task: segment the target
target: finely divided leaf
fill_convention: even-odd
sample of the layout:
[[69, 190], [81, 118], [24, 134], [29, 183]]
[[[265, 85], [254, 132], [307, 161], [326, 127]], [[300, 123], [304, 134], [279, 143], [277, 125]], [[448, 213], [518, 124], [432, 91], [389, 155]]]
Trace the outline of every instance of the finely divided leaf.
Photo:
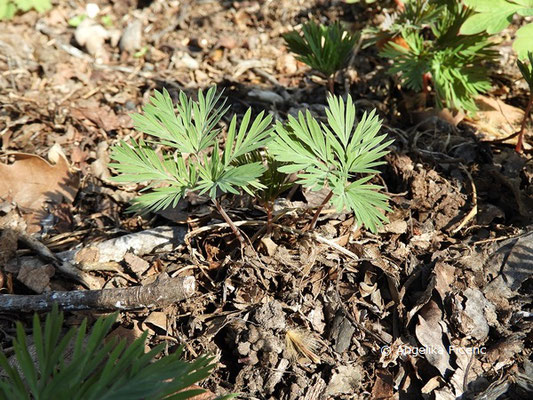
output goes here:
[[[393, 140], [385, 141], [386, 135], [378, 135], [381, 123], [373, 110], [370, 114], [365, 113], [359, 123], [355, 123], [355, 107], [349, 95], [346, 102], [339, 97], [329, 97], [328, 102], [329, 106], [326, 110], [328, 124], [319, 125], [308, 111], [305, 116], [300, 112], [297, 119], [290, 115], [286, 127], [279, 123], [275, 127], [275, 138], [268, 144], [269, 150], [278, 161], [286, 164], [279, 167], [279, 171], [285, 173], [298, 173], [298, 183], [313, 190], [328, 186], [333, 193], [332, 204], [339, 210], [346, 209], [354, 211], [357, 220], [373, 231], [386, 219], [383, 212], [388, 210], [387, 197], [379, 192], [380, 186], [366, 184], [378, 172], [375, 167], [384, 163], [381, 159], [388, 152], [384, 149], [391, 144]], [[372, 174], [361, 178], [360, 174]]]

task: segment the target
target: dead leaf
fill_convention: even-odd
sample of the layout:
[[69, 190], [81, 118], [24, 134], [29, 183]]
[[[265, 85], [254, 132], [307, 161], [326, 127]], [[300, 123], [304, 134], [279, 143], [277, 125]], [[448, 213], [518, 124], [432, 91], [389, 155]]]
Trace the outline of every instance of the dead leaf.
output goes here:
[[37, 293], [42, 293], [50, 290], [50, 278], [55, 274], [55, 269], [52, 265], [48, 264], [41, 266], [31, 266], [27, 264], [23, 264], [20, 269], [17, 276], [17, 280], [24, 284], [24, 285], [32, 290]]
[[[0, 174], [3, 178], [0, 182], [0, 198], [16, 203], [23, 212], [27, 212], [25, 218], [28, 223], [28, 233], [34, 233], [40, 230], [40, 221], [45, 215], [44, 205], [48, 202], [58, 204], [64, 201], [72, 203], [78, 190], [79, 180], [78, 176], [70, 172], [68, 164], [64, 156], [55, 156], [57, 164], [53, 165], [37, 155], [22, 153], [13, 153], [9, 155], [15, 158], [15, 162], [9, 165], [0, 163]], [[53, 157], [51, 151], [49, 158]]]
[[132, 271], [137, 277], [139, 277], [151, 266], [148, 262], [134, 254], [129, 252], [124, 255], [124, 260]]
[[333, 374], [325, 392], [326, 396], [332, 396], [347, 393], [355, 393], [360, 386], [364, 372], [361, 366], [354, 364], [349, 366], [339, 366]]
[[396, 220], [384, 225], [379, 228], [379, 232], [381, 233], [385, 233], [402, 234], [406, 232], [408, 227], [406, 221], [404, 220]]
[[[472, 288], [468, 288], [462, 293], [466, 300], [463, 310], [457, 308], [454, 313], [458, 322], [459, 328], [465, 335], [473, 337], [480, 341], [484, 340], [488, 336], [489, 330], [489, 325], [488, 318], [492, 323], [492, 325], [499, 323], [496, 314], [495, 306], [487, 300], [479, 289]], [[463, 307], [459, 302], [455, 302], [456, 308]]]
[[[523, 110], [507, 104], [498, 99], [492, 98], [485, 96], [480, 96], [475, 100], [479, 110], [473, 118], [464, 119], [477, 130], [482, 139], [489, 140], [494, 140], [501, 139], [518, 131], [524, 114]], [[517, 137], [505, 141], [505, 143], [517, 144]]]
[[73, 107], [71, 110], [72, 117], [81, 120], [86, 119], [92, 122], [106, 131], [116, 130], [123, 126], [122, 121], [109, 106], [100, 104], [100, 103], [94, 100], [82, 101], [84, 100], [78, 102], [77, 107]]
[[450, 355], [446, 347], [443, 342], [443, 335], [445, 335], [446, 326], [442, 318], [442, 312], [438, 306], [434, 301], [430, 301], [421, 311], [418, 316], [419, 320], [415, 330], [417, 339], [425, 349], [425, 357], [429, 363], [438, 369], [443, 377], [448, 370], [452, 369], [450, 365]]
[[147, 330], [152, 333], [158, 333], [155, 331], [163, 332], [167, 332], [167, 315], [163, 312], [152, 312], [144, 321], [142, 324], [142, 329]]
[[436, 276], [436, 283], [435, 288], [439, 294], [442, 300], [443, 300], [449, 295], [451, 290], [451, 286], [455, 280], [455, 268], [452, 266], [441, 261], [438, 261], [434, 268], [434, 272]]
[[393, 376], [387, 370], [381, 369], [376, 371], [376, 379], [373, 386], [372, 391], [372, 400], [391, 400], [394, 398], [393, 387]]
[[[129, 329], [122, 326], [118, 327], [112, 331], [106, 336], [105, 340], [108, 341], [116, 337], [118, 341], [125, 340], [127, 345], [130, 345], [136, 340], [142, 336], [143, 332], [142, 330], [138, 328], [137, 324], [133, 324], [133, 328]], [[145, 353], [150, 352], [150, 347], [146, 342], [144, 348]]]
[[184, 392], [190, 390], [204, 390], [204, 393], [191, 397], [190, 396], [190, 400], [214, 400], [215, 398], [215, 394], [214, 394], [210, 391], [203, 388], [197, 385], [192, 385], [184, 389], [180, 392]]

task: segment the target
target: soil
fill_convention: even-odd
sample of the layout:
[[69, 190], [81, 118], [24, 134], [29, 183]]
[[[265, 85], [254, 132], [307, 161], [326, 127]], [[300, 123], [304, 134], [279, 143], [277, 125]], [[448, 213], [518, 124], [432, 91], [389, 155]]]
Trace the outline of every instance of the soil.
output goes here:
[[[175, 99], [181, 89], [190, 95], [216, 84], [230, 104], [229, 116], [266, 110], [279, 120], [306, 108], [323, 119], [327, 93], [324, 80], [288, 53], [281, 36], [312, 16], [324, 22], [340, 20], [356, 31], [380, 23], [385, 12], [394, 12], [394, 2], [349, 4], [339, 1], [296, 0], [234, 1], [96, 1], [101, 10], [96, 19], [105, 33], [99, 42], [93, 30], [84, 46], [68, 20], [85, 13], [85, 1], [55, 2], [53, 9], [42, 16], [32, 11], [0, 24], [0, 140], [4, 163], [12, 165], [14, 152], [36, 154], [45, 159], [53, 145], [59, 144], [69, 164], [71, 180], [62, 183], [77, 190], [45, 204], [36, 215], [6, 199], [0, 204], [0, 287], [3, 293], [27, 295], [54, 290], [85, 289], [82, 284], [44, 262], [30, 266], [20, 260], [37, 254], [36, 247], [12, 234], [13, 223], [55, 254], [159, 226], [180, 225], [190, 234], [174, 249], [140, 255], [129, 252], [123, 259], [99, 263], [87, 273], [101, 289], [150, 284], [160, 273], [196, 277], [196, 295], [170, 306], [122, 313], [115, 333], [125, 337], [149, 329], [150, 346], [167, 340], [170, 350], [183, 343], [188, 359], [207, 352], [215, 356], [216, 370], [201, 385], [214, 394], [240, 393], [242, 399], [456, 399], [527, 399], [533, 392], [531, 274], [533, 270], [533, 171], [529, 133], [523, 154], [516, 153], [511, 142], [493, 140], [497, 122], [487, 117], [487, 131], [467, 118], [456, 124], [446, 113], [424, 114], [409, 101], [414, 95], [403, 92], [374, 47], [359, 46], [347, 69], [336, 75], [335, 93], [353, 95], [359, 115], [375, 107], [383, 121], [383, 131], [395, 140], [376, 180], [390, 196], [389, 222], [376, 235], [358, 228], [352, 214], [323, 209], [315, 230], [307, 235], [300, 232], [325, 194], [298, 190], [277, 200], [276, 207], [292, 209], [279, 217], [271, 235], [259, 234], [252, 249], [243, 249], [206, 198], [190, 195], [174, 209], [142, 217], [125, 212], [129, 202], [143, 186], [123, 186], [110, 181], [109, 150], [117, 142], [139, 137], [128, 114], [145, 104], [154, 89], [166, 88]], [[487, 96], [523, 110], [529, 95], [503, 41], [501, 65], [494, 67], [495, 84]], [[222, 205], [247, 236], [254, 237], [266, 219], [265, 210], [247, 196], [225, 196]], [[9, 348], [17, 318], [31, 322], [30, 314], [0, 312], [0, 347]], [[38, 179], [44, 183], [61, 168], [35, 160], [46, 173]], [[97, 317], [97, 312], [68, 312], [67, 324], [78, 324], [82, 316]]]

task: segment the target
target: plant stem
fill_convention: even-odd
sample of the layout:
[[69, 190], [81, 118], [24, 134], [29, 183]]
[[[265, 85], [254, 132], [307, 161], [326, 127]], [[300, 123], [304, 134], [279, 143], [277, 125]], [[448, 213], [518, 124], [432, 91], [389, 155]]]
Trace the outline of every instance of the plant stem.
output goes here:
[[217, 209], [219, 213], [228, 224], [235, 235], [240, 242], [243, 247], [246, 246], [246, 242], [244, 238], [234, 223], [225, 211], [220, 205], [220, 204], [216, 199], [212, 199], [212, 201]]
[[515, 149], [516, 152], [521, 152], [522, 150], [523, 138], [525, 132], [526, 124], [527, 121], [530, 115], [531, 110], [533, 105], [533, 92], [531, 92], [525, 111], [523, 119], [521, 124], [521, 128], [519, 132], [518, 137], [517, 143]]
[[401, 12], [405, 11], [405, 6], [402, 0], [396, 0], [393, 2], [395, 2], [399, 12]]
[[327, 86], [329, 91], [333, 96], [334, 92], [334, 78], [335, 74], [331, 75], [327, 78]]
[[302, 231], [306, 231], [314, 229], [315, 226], [318, 218], [321, 212], [324, 207], [329, 201], [333, 195], [333, 191], [330, 191], [321, 204], [317, 209], [310, 223], [303, 228]]
[[267, 201], [265, 204], [265, 208], [267, 212], [267, 221], [266, 232], [268, 236], [272, 231], [273, 218], [272, 211], [272, 205], [270, 201]]

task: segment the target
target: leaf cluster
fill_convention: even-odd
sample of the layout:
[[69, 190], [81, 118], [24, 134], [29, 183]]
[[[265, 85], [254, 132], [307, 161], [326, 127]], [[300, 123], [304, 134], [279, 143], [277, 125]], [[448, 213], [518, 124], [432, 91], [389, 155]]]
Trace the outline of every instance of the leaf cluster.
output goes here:
[[[500, 32], [511, 24], [513, 16], [517, 14], [523, 17], [533, 16], [533, 0], [464, 0], [464, 3], [476, 11], [464, 23], [461, 28], [461, 33], [467, 35], [476, 34], [482, 32], [486, 32], [489, 34], [495, 34]], [[533, 52], [533, 43], [531, 39], [533, 36], [533, 23], [528, 23], [520, 28], [516, 33], [515, 39], [513, 43], [513, 49], [517, 52], [518, 58], [522, 60], [528, 58], [528, 52]]]
[[255, 150], [244, 155], [238, 158], [234, 164], [238, 165], [254, 163], [260, 163], [264, 165], [265, 169], [259, 180], [259, 182], [263, 187], [254, 191], [254, 195], [261, 203], [266, 204], [271, 203], [283, 193], [292, 187], [293, 183], [288, 180], [289, 176], [279, 170], [285, 164], [276, 160], [271, 154], [259, 150]]
[[[112, 179], [118, 182], [135, 183], [150, 182], [144, 190], [152, 190], [135, 199], [130, 211], [142, 212], [157, 211], [174, 205], [190, 191], [198, 191], [202, 194], [206, 193], [214, 200], [220, 192], [238, 194], [241, 189], [249, 193], [254, 189], [265, 188], [259, 181], [265, 167], [259, 162], [236, 164], [235, 160], [244, 155], [265, 146], [270, 137], [270, 129], [271, 116], [262, 112], [252, 121], [251, 108], [246, 111], [238, 129], [236, 115], [232, 118], [227, 131], [225, 146], [221, 149], [218, 136], [222, 130], [217, 126], [227, 110], [223, 103], [217, 106], [222, 93], [216, 94], [216, 87], [212, 87], [205, 95], [200, 89], [197, 101], [191, 100], [181, 91], [175, 111], [170, 94], [165, 90], [161, 93], [156, 91], [149, 104], [144, 106], [143, 112], [132, 116], [135, 129], [157, 139], [148, 141], [140, 140], [132, 140], [130, 145], [123, 141], [112, 149], [111, 158], [116, 162], [111, 164], [120, 174]], [[163, 151], [159, 155], [154, 146], [165, 145], [172, 151]]]
[[25, 399], [92, 400], [172, 399], [181, 400], [193, 397], [203, 392], [202, 390], [182, 390], [207, 377], [214, 366], [209, 358], [201, 357], [191, 362], [181, 360], [182, 350], [155, 360], [156, 356], [162, 352], [164, 343], [145, 353], [144, 350], [146, 333], [129, 345], [124, 341], [104, 340], [116, 318], [116, 314], [98, 319], [89, 335], [86, 334], [87, 319], [77, 328], [73, 327], [63, 337], [62, 332], [63, 316], [56, 307], [47, 316], [43, 329], [36, 313], [33, 320], [33, 340], [36, 352], [36, 360], [33, 360], [28, 349], [29, 343], [21, 323], [17, 321], [17, 334], [13, 344], [17, 363], [13, 366], [2, 352], [0, 355], [0, 366], [9, 378], [0, 380], [0, 399]]
[[415, 0], [405, 10], [410, 13], [418, 12], [424, 14], [418, 18], [411, 16], [417, 22], [423, 21], [427, 26], [412, 24], [401, 30], [401, 34], [407, 45], [405, 48], [393, 42], [388, 43], [381, 52], [382, 56], [392, 59], [393, 63], [388, 72], [392, 74], [399, 74], [403, 85], [418, 92], [424, 89], [423, 74], [429, 74], [434, 82], [436, 106], [476, 112], [477, 108], [474, 100], [477, 95], [490, 89], [491, 85], [484, 63], [495, 58], [497, 53], [493, 49], [493, 45], [489, 40], [489, 35], [482, 33], [466, 36], [458, 34], [462, 25], [473, 12], [456, 2], [443, 1], [430, 4], [423, 0]]
[[297, 173], [299, 183], [313, 190], [318, 190], [328, 186], [332, 192], [331, 202], [339, 211], [345, 208], [354, 212], [357, 220], [375, 232], [381, 223], [387, 220], [382, 211], [389, 210], [386, 195], [378, 192], [380, 186], [368, 183], [379, 171], [375, 168], [385, 162], [379, 160], [389, 152], [384, 149], [393, 142], [385, 140], [386, 135], [379, 133], [381, 123], [374, 111], [364, 114], [360, 122], [356, 123], [356, 109], [349, 95], [346, 104], [341, 97], [329, 96], [326, 112], [328, 124], [320, 123], [308, 111], [299, 113], [297, 118], [290, 116], [286, 125], [277, 122], [274, 139], [269, 144], [269, 150], [278, 161], [286, 163], [278, 169], [284, 173]]
[[404, 3], [404, 9], [401, 13], [385, 14], [385, 19], [379, 28], [370, 28], [366, 30], [375, 37], [370, 39], [371, 44], [376, 41], [375, 39], [381, 38], [386, 35], [390, 37], [395, 37], [402, 34], [403, 30], [410, 30], [419, 31], [429, 26], [439, 15], [443, 6], [442, 2], [433, 0], [414, 0]]
[[352, 34], [345, 30], [341, 24], [337, 22], [329, 26], [321, 25], [312, 20], [302, 25], [302, 34], [295, 31], [282, 35], [290, 51], [298, 55], [297, 59], [303, 62], [325, 76], [330, 77], [345, 66], [354, 45], [357, 40], [357, 34]]
[[[298, 173], [299, 183], [314, 190], [327, 186], [332, 190], [331, 201], [338, 210], [345, 208], [354, 211], [358, 220], [374, 232], [385, 219], [382, 212], [388, 209], [386, 196], [377, 192], [381, 187], [367, 183], [378, 172], [375, 168], [385, 162], [379, 160], [388, 152], [384, 149], [392, 142], [379, 133], [381, 124], [374, 111], [364, 114], [360, 122], [356, 123], [355, 107], [350, 96], [346, 104], [340, 97], [328, 97], [327, 124], [320, 123], [308, 112], [299, 114], [297, 118], [290, 116], [286, 126], [278, 122], [274, 130], [270, 125], [271, 118], [261, 112], [252, 123], [250, 109], [246, 112], [238, 129], [235, 115], [229, 124], [224, 147], [220, 146], [217, 136], [220, 132], [218, 123], [226, 111], [223, 104], [216, 106], [220, 97], [212, 87], [205, 95], [199, 90], [197, 103], [181, 93], [175, 112], [169, 93], [157, 93], [143, 109], [143, 113], [132, 115], [136, 129], [154, 138], [150, 142], [134, 141], [130, 144], [123, 142], [113, 148], [111, 156], [115, 162], [111, 164], [120, 174], [113, 179], [118, 182], [139, 183], [148, 182], [148, 191], [134, 201], [131, 210], [145, 212], [159, 210], [175, 204], [189, 191], [201, 191], [214, 199], [219, 193], [237, 193], [241, 189], [255, 196], [270, 210], [272, 201], [293, 184], [287, 174]], [[160, 154], [153, 147], [162, 145], [171, 149]]]
[[25, 12], [34, 9], [40, 13], [47, 11], [52, 7], [50, 0], [0, 0], [0, 20], [7, 20], [12, 18], [18, 11]]

